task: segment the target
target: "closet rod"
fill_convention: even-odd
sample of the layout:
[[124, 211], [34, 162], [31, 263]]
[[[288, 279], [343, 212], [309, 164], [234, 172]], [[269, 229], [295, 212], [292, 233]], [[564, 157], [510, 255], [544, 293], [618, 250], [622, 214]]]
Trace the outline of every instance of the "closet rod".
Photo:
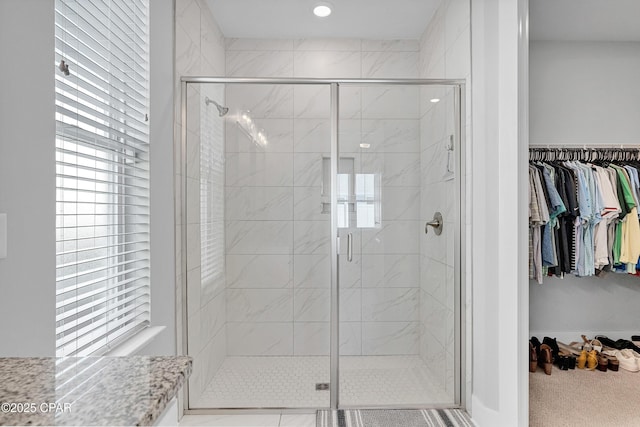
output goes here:
[[640, 148], [622, 148], [614, 146], [610, 146], [606, 147], [602, 146], [580, 147], [539, 147], [529, 146], [529, 161], [558, 161], [575, 160], [591, 162], [598, 161], [640, 161]]

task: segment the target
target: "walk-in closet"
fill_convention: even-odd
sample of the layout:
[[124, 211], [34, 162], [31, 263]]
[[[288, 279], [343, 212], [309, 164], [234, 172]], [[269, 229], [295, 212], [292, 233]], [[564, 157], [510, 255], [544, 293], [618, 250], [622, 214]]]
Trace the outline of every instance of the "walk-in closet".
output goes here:
[[[628, 1], [601, 2], [551, 1], [530, 1], [529, 92], [529, 330], [530, 334], [529, 417], [531, 426], [638, 425], [637, 397], [640, 386], [640, 364], [634, 359], [640, 333], [640, 228], [638, 218], [640, 159], [640, 38], [640, 3]], [[545, 367], [547, 350], [556, 363]]]

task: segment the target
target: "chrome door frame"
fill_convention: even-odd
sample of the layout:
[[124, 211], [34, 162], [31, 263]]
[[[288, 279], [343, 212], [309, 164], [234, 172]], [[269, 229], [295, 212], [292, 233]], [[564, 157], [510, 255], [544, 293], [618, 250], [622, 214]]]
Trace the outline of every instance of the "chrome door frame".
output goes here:
[[[354, 78], [342, 79], [320, 78], [244, 78], [197, 76], [182, 76], [180, 80], [180, 104], [181, 130], [179, 151], [181, 155], [180, 169], [181, 209], [182, 219], [181, 230], [181, 291], [182, 309], [180, 330], [176, 330], [176, 336], [182, 340], [177, 340], [177, 354], [187, 355], [188, 330], [187, 293], [187, 257], [186, 202], [187, 180], [186, 176], [187, 118], [187, 85], [191, 83], [200, 84], [241, 84], [326, 85], [330, 87], [331, 157], [330, 165], [331, 171], [331, 313], [330, 362], [330, 409], [341, 409], [339, 398], [339, 242], [337, 222], [337, 182], [339, 146], [339, 93], [341, 85], [365, 86], [370, 85], [445, 86], [454, 88], [454, 108], [455, 142], [454, 151], [457, 168], [455, 176], [457, 180], [454, 209], [457, 214], [457, 222], [454, 232], [454, 241], [458, 243], [454, 251], [454, 365], [455, 407], [467, 408], [467, 338], [472, 331], [467, 330], [466, 287], [467, 278], [465, 254], [462, 249], [466, 246], [465, 218], [466, 208], [466, 159], [465, 110], [466, 81], [462, 79], [378, 79]], [[188, 409], [188, 385], [185, 381], [183, 396], [186, 414], [249, 413], [282, 412], [284, 408], [268, 409], [264, 408], [248, 409]], [[305, 408], [291, 408], [291, 413], [302, 412]], [[312, 409], [328, 409], [324, 408], [307, 408]]]

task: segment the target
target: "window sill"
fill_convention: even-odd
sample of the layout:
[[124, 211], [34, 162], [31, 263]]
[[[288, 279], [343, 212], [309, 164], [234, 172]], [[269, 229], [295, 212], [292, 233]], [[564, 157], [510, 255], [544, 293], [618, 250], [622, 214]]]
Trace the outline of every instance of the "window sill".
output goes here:
[[121, 344], [107, 352], [107, 353], [102, 356], [113, 357], [120, 357], [133, 355], [147, 345], [167, 327], [164, 326], [158, 326], [154, 327], [149, 327], [139, 332]]

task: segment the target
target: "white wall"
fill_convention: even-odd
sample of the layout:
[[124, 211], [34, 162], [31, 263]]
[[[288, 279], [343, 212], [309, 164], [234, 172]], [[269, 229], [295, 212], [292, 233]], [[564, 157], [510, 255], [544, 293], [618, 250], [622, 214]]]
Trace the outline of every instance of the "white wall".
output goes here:
[[[624, 144], [637, 146], [640, 126], [638, 103], [640, 88], [637, 78], [640, 73], [640, 42], [579, 42], [537, 41], [531, 44], [530, 68], [531, 108], [530, 143], [554, 146]], [[640, 313], [634, 303], [640, 296], [640, 278], [613, 273], [600, 277], [578, 278], [570, 275], [562, 279], [545, 277], [543, 286], [530, 280], [530, 331], [533, 336], [554, 336], [563, 341], [579, 340], [581, 334], [593, 335], [602, 334], [617, 338], [630, 338], [640, 321]], [[592, 313], [588, 317], [581, 313]]]
[[473, 283], [473, 376], [472, 416], [479, 426], [527, 426], [528, 377], [526, 359], [528, 298], [525, 293], [527, 284], [526, 265], [528, 247], [526, 228], [522, 228], [527, 216], [526, 205], [527, 184], [526, 177], [527, 159], [526, 120], [522, 111], [528, 103], [523, 65], [528, 58], [527, 45], [527, 18], [528, 2], [524, 0], [480, 0], [472, 2], [471, 26], [472, 41], [473, 181], [472, 185], [473, 219], [472, 241]]
[[638, 114], [638, 100], [640, 96], [640, 85], [637, 80], [640, 73], [640, 42], [580, 42], [536, 41], [531, 43], [530, 70], [530, 143], [537, 145], [603, 145], [618, 144], [637, 145], [640, 132], [640, 122]]
[[3, 59], [4, 76], [0, 81], [1, 100], [0, 105], [0, 213], [7, 213], [8, 237], [7, 258], [0, 260], [0, 356], [55, 356], [55, 180], [54, 107], [54, 4], [48, 0], [3, 0], [0, 4], [0, 55]]

